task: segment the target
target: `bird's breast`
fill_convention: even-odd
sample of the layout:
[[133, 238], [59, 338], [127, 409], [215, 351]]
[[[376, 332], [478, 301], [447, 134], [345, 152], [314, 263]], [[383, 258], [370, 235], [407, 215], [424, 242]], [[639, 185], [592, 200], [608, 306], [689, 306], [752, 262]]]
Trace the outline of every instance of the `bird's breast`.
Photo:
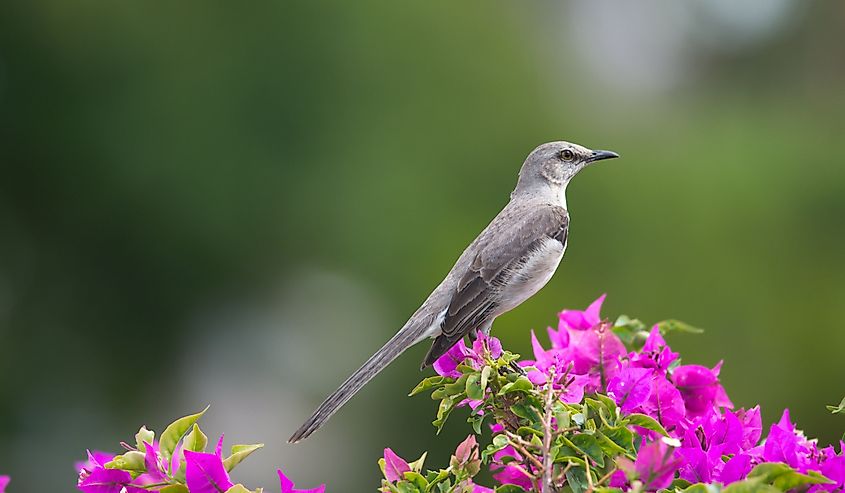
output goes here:
[[557, 239], [547, 238], [538, 242], [537, 246], [528, 252], [509, 269], [507, 280], [501, 288], [502, 313], [511, 310], [532, 296], [548, 283], [562, 260], [566, 245]]

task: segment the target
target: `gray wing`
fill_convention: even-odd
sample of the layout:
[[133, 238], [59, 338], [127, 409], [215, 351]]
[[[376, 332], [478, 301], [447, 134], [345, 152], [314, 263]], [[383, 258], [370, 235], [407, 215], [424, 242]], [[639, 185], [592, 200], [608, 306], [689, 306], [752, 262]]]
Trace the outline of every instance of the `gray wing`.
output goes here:
[[494, 224], [479, 237], [476, 253], [468, 269], [460, 278], [449, 303], [441, 329], [441, 333], [435, 340], [423, 363], [423, 367], [432, 363], [462, 338], [490, 322], [500, 303], [499, 294], [502, 286], [507, 283], [510, 272], [547, 238], [553, 238], [565, 244], [568, 227], [568, 213], [563, 207], [548, 205], [543, 207], [533, 208], [520, 215], [503, 218], [502, 223], [511, 223], [506, 227], [498, 227]]

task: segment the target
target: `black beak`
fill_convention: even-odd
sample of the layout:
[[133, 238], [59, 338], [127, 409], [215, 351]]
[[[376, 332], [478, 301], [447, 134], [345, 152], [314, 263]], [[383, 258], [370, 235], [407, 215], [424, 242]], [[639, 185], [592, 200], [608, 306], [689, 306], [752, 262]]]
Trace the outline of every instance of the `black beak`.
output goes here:
[[601, 150], [594, 150], [588, 160], [588, 162], [592, 162], [607, 159], [617, 158], [620, 157], [617, 153], [611, 151]]

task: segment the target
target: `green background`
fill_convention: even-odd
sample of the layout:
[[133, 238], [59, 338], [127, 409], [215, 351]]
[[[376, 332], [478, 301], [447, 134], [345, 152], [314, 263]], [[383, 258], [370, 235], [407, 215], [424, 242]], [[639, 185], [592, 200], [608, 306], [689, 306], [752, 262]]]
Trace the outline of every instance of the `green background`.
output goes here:
[[417, 370], [426, 347], [413, 348], [362, 392], [311, 440], [294, 447], [284, 441], [319, 401], [398, 328], [445, 274], [458, 254], [504, 204], [525, 154], [544, 141], [561, 139], [617, 151], [624, 157], [586, 170], [568, 188], [572, 222], [568, 255], [548, 288], [497, 321], [494, 331], [510, 349], [527, 353], [530, 329], [543, 330], [563, 307], [581, 308], [606, 291], [605, 316], [627, 313], [649, 322], [675, 317], [706, 329], [705, 335], [675, 335], [668, 340], [687, 362], [713, 365], [723, 358], [722, 382], [738, 407], [761, 403], [766, 427], [787, 405], [804, 431], [827, 444], [840, 436], [845, 423], [823, 409], [845, 395], [845, 333], [843, 329], [845, 212], [843, 6], [840, 2], [766, 1], [582, 2], [96, 2], [3, 2], [0, 13], [0, 472], [13, 475], [10, 492], [73, 490], [73, 464], [88, 448], [114, 451], [143, 424], [160, 431], [171, 419], [211, 404], [203, 429], [213, 438], [226, 430], [227, 444], [266, 441], [267, 447], [236, 470], [235, 480], [276, 491], [275, 467], [282, 467], [302, 487], [328, 482], [330, 491], [375, 491], [379, 478], [376, 460], [387, 445], [409, 460], [430, 449], [429, 465], [441, 465], [468, 429], [457, 414], [439, 437], [430, 425], [436, 405], [425, 397], [403, 397], [422, 376]]

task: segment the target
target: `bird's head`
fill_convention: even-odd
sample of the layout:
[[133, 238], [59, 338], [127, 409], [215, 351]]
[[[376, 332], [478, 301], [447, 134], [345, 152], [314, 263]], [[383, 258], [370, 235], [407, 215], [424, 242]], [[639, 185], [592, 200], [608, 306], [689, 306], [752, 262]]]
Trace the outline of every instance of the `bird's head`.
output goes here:
[[548, 189], [557, 190], [564, 189], [570, 180], [582, 169], [590, 164], [601, 160], [620, 157], [617, 153], [611, 151], [597, 150], [592, 150], [579, 145], [563, 141], [556, 141], [543, 144], [534, 149], [527, 157], [519, 173], [519, 178], [515, 193], [522, 191], [530, 193], [538, 193]]

